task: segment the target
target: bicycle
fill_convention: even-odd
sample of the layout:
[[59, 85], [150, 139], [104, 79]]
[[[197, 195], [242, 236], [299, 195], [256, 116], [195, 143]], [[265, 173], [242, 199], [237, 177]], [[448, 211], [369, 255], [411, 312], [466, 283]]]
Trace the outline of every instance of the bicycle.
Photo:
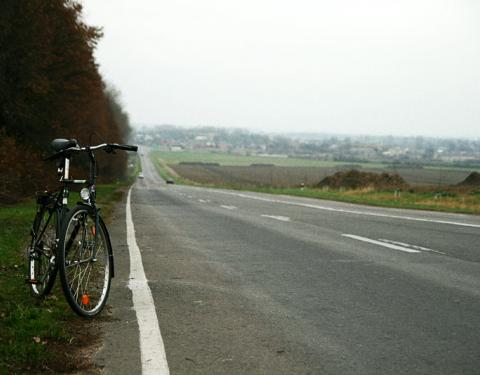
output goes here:
[[[73, 311], [83, 317], [92, 317], [100, 313], [104, 307], [110, 290], [111, 280], [114, 276], [114, 261], [113, 252], [107, 228], [96, 205], [96, 163], [94, 151], [103, 150], [112, 154], [116, 149], [137, 152], [137, 146], [106, 143], [94, 146], [80, 147], [76, 140], [56, 139], [50, 144], [56, 153], [44, 160], [57, 160], [57, 170], [62, 186], [57, 193], [46, 191], [36, 193], [37, 210], [31, 231], [31, 241], [27, 251], [28, 261], [28, 274], [26, 280], [35, 296], [44, 297], [50, 293], [58, 271], [65, 298]], [[89, 178], [85, 180], [70, 179], [70, 163], [72, 154], [86, 152], [89, 160]], [[82, 184], [86, 186], [80, 190], [81, 201], [72, 209], [67, 207], [71, 184]]]

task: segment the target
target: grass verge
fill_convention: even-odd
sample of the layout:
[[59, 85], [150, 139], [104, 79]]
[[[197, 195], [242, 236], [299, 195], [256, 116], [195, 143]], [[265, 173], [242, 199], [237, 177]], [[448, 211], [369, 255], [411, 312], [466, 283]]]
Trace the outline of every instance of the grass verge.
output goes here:
[[152, 157], [152, 154], [150, 154], [151, 159], [158, 173], [162, 179], [166, 180], [170, 179], [180, 184], [193, 185], [200, 185], [196, 183], [187, 179], [183, 178], [176, 173], [170, 168], [166, 164], [163, 160], [157, 157]]
[[275, 194], [281, 194], [328, 200], [338, 201], [350, 203], [393, 208], [425, 210], [455, 213], [474, 214], [480, 214], [480, 193], [475, 193], [453, 194], [442, 191], [426, 191], [422, 192], [398, 191], [378, 191], [365, 189], [341, 191], [337, 190], [324, 191], [320, 189], [305, 188], [305, 189], [257, 188], [250, 190]]
[[[32, 199], [15, 205], [0, 207], [0, 374], [12, 374], [35, 373], [42, 371], [59, 372], [70, 372], [88, 368], [92, 364], [81, 356], [81, 351], [98, 339], [98, 334], [90, 322], [75, 316], [65, 301], [58, 280], [51, 296], [41, 302], [30, 294], [29, 287], [24, 282], [27, 271], [26, 250], [28, 243], [29, 232], [35, 213], [35, 204]], [[108, 220], [116, 203], [121, 199], [127, 188], [126, 184], [98, 185], [98, 202], [102, 209], [102, 216]], [[71, 201], [75, 202], [73, 192]]]
[[223, 184], [201, 184], [172, 174], [166, 167], [166, 163], [158, 159], [158, 152], [152, 155], [152, 160], [159, 174], [165, 179], [169, 178], [180, 184], [237, 190], [253, 191], [274, 194], [279, 194], [329, 200], [384, 207], [425, 210], [456, 213], [475, 214], [480, 214], [480, 189], [473, 189], [425, 188], [412, 189], [405, 191], [379, 191], [371, 189], [341, 190], [327, 190], [311, 188], [288, 188], [243, 186]]

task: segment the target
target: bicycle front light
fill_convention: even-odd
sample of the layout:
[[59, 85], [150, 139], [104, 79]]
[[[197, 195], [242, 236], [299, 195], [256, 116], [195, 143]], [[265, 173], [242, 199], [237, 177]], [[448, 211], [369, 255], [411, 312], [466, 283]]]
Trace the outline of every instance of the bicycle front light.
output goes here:
[[80, 195], [81, 199], [87, 202], [90, 198], [90, 192], [88, 188], [82, 188], [80, 192]]

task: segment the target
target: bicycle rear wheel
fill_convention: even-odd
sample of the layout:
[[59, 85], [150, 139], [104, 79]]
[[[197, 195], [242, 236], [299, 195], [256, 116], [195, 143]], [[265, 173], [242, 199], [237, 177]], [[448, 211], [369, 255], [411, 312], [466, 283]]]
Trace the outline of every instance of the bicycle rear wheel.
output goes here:
[[27, 281], [30, 285], [33, 296], [42, 297], [48, 295], [53, 287], [55, 280], [58, 267], [56, 264], [56, 255], [58, 227], [58, 217], [55, 209], [44, 205], [40, 205], [35, 217], [32, 229], [32, 239], [28, 254], [28, 276]]
[[95, 230], [95, 216], [93, 210], [89, 207], [80, 205], [71, 210], [65, 220], [65, 224], [60, 234], [58, 252], [58, 262], [61, 282], [66, 299], [74, 312], [83, 317], [92, 317], [101, 312], [107, 300], [110, 288], [113, 267], [111, 263], [112, 255], [112, 250], [105, 224], [99, 217], [99, 226]]

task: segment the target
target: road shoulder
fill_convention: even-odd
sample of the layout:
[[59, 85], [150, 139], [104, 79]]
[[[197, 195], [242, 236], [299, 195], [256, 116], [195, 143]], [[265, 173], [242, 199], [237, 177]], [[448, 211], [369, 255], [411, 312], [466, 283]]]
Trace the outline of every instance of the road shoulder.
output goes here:
[[109, 228], [115, 260], [115, 276], [112, 280], [112, 284], [108, 304], [103, 315], [104, 322], [102, 328], [104, 332], [103, 346], [95, 356], [95, 362], [98, 367], [103, 368], [103, 373], [107, 375], [135, 374], [141, 372], [141, 364], [138, 333], [138, 326], [135, 313], [133, 309], [131, 292], [128, 288], [129, 268], [129, 256], [125, 228], [125, 212], [126, 194], [121, 202], [115, 208]]

